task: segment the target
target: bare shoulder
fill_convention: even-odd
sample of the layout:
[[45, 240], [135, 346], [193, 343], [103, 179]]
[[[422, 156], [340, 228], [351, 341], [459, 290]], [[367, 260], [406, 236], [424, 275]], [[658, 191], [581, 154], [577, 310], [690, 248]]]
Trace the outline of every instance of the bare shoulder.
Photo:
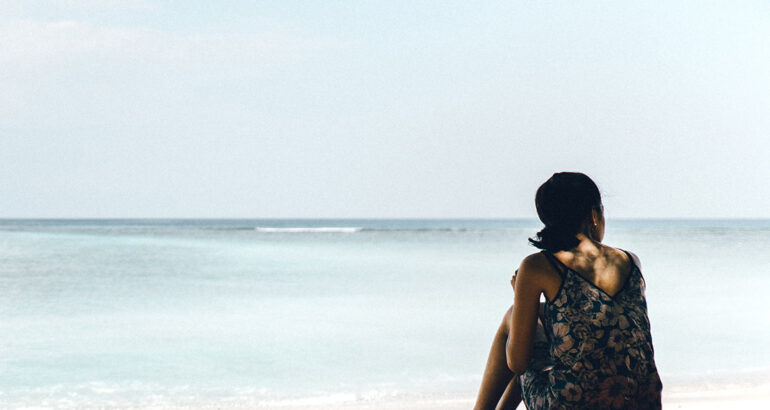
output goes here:
[[537, 252], [524, 257], [517, 271], [518, 273], [518, 277], [525, 277], [531, 280], [538, 280], [549, 279], [553, 276], [553, 272], [549, 262], [542, 252]]
[[[634, 253], [630, 251], [626, 250], [625, 250], [631, 257], [633, 261], [633, 262], [641, 271], [641, 263], [639, 257]], [[622, 254], [624, 250], [623, 250], [619, 248], [614, 248], [616, 251]]]
[[516, 282], [522, 284], [522, 290], [526, 289], [530, 291], [544, 294], [548, 300], [554, 300], [562, 283], [562, 277], [548, 259], [544, 253], [539, 252], [527, 256], [522, 261], [518, 272]]
[[525, 269], [531, 271], [536, 271], [544, 265], [544, 263], [547, 263], [546, 257], [544, 256], [542, 252], [537, 252], [524, 257], [520, 265], [520, 269], [524, 268]]

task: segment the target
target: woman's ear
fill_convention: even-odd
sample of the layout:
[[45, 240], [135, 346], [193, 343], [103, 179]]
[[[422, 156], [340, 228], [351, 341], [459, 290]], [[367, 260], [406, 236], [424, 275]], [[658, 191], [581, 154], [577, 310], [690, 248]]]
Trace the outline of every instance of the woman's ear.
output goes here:
[[594, 207], [593, 209], [592, 207], [592, 226], [596, 226], [601, 222], [602, 216], [601, 210], [598, 208]]

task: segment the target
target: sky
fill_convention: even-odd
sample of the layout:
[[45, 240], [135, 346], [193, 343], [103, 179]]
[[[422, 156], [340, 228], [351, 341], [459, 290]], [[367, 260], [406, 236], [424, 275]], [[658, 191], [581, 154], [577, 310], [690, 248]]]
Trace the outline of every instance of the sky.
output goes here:
[[484, 218], [535, 217], [534, 193], [556, 171], [583, 171], [601, 187], [607, 218], [770, 218], [770, 4], [764, 1], [565, 2], [561, 1], [302, 1], [4, 0], [0, 2], [0, 217], [53, 218]]

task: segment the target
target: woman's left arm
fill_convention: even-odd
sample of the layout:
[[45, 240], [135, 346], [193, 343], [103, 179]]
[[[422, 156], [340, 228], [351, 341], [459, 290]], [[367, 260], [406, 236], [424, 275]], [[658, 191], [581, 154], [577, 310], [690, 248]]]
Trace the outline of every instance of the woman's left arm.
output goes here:
[[542, 281], [535, 264], [529, 258], [525, 258], [522, 262], [515, 277], [514, 294], [514, 305], [510, 330], [509, 342], [506, 348], [508, 366], [515, 374], [520, 375], [525, 371], [529, 364], [533, 342], [537, 326], [537, 320], [540, 302], [540, 296], [543, 290]]

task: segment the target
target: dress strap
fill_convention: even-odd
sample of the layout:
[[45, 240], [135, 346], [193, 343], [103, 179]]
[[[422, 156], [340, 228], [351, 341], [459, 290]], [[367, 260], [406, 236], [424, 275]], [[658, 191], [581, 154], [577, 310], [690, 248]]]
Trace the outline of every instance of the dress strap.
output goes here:
[[566, 273], [562, 268], [561, 266], [563, 265], [555, 256], [546, 250], [542, 250], [541, 252], [546, 258], [549, 262], [556, 270], [562, 279], [564, 279]]
[[615, 248], [619, 250], [620, 250], [626, 254], [633, 268], [637, 267], [633, 257], [632, 256], [629, 252], [625, 250], [620, 248]]
[[629, 260], [631, 264], [631, 268], [630, 272], [632, 273], [635, 271], [637, 271], [644, 281], [643, 276], [641, 270], [636, 263], [631, 253], [623, 249], [619, 248], [616, 248], [622, 251], [627, 255]]

